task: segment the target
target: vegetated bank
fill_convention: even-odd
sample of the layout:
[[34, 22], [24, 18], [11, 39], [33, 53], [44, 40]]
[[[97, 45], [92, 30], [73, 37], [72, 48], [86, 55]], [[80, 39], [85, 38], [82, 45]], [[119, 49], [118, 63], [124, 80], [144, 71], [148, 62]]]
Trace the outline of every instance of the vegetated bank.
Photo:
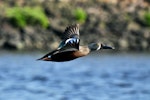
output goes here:
[[44, 0], [43, 1], [39, 0], [35, 1], [35, 0], [28, 1], [22, 0], [17, 0], [15, 1], [1, 1], [0, 6], [0, 49], [17, 50], [50, 50], [56, 48], [61, 40], [62, 34], [66, 27], [71, 24], [78, 23], [80, 24], [81, 44], [87, 44], [90, 42], [100, 41], [108, 45], [111, 45], [115, 47], [119, 50], [130, 51], [150, 51], [150, 4], [148, 0], [143, 1], [140, 3], [136, 0], [117, 1], [115, 2], [107, 2], [104, 0], [100, 0], [90, 1], [86, 0], [82, 1], [76, 0], [78, 1], [60, 1], [54, 0], [50, 1]]

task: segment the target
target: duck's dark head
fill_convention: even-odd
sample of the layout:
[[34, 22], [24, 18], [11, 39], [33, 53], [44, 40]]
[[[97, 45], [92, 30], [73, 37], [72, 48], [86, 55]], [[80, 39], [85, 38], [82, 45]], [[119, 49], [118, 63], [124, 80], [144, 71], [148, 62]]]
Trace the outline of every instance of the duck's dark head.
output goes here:
[[92, 43], [88, 45], [88, 46], [91, 51], [96, 51], [102, 49], [115, 49], [113, 47], [109, 46], [99, 43]]

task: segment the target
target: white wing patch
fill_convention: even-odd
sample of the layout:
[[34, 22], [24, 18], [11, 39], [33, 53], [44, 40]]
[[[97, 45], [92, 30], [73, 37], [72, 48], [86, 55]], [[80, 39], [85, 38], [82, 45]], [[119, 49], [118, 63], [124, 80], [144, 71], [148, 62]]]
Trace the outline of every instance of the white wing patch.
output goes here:
[[65, 44], [69, 43], [73, 44], [74, 43], [79, 43], [79, 39], [77, 38], [70, 38], [66, 40]]
[[48, 58], [51, 58], [51, 55], [49, 55]]

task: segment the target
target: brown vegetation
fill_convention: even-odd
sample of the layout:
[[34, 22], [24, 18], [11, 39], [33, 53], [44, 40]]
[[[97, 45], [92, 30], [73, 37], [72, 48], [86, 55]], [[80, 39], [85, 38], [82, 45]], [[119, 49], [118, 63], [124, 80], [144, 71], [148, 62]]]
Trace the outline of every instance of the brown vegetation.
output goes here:
[[[63, 1], [61, 0], [15, 0], [16, 1], [10, 0], [1, 0], [0, 3], [0, 48], [3, 49], [26, 50], [37, 49], [43, 50], [56, 48], [61, 40], [59, 37], [61, 37], [65, 27], [71, 24], [78, 23], [80, 24], [81, 44], [86, 44], [90, 42], [99, 41], [104, 43], [115, 47], [119, 50], [144, 51], [150, 51], [150, 4], [149, 0], [93, 0], [91, 1], [87, 0], [82, 0], [84, 1], [78, 0], [74, 1], [68, 0]], [[18, 9], [27, 7], [31, 9], [31, 15], [26, 13], [21, 15], [14, 14], [11, 17], [7, 15], [8, 9], [14, 9], [15, 6]], [[43, 12], [48, 20], [48, 25], [43, 26], [43, 21], [45, 21], [45, 17], [41, 17], [37, 21], [36, 17], [43, 14], [36, 14], [31, 18], [32, 14], [32, 10], [36, 7], [42, 8]], [[26, 16], [24, 20], [26, 24], [20, 27], [19, 22], [20, 24], [20, 17], [18, 22], [18, 16]]]

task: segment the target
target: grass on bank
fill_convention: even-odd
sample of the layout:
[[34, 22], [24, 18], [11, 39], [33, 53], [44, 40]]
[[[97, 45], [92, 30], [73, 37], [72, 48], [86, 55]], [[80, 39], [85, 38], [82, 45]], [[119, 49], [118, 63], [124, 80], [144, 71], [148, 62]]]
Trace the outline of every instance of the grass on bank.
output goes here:
[[17, 27], [23, 28], [24, 27], [28, 25], [37, 25], [37, 24], [42, 26], [44, 28], [48, 27], [49, 23], [48, 19], [45, 14], [43, 9], [40, 7], [10, 7], [12, 8], [7, 8], [6, 11], [6, 17], [9, 19], [10, 23]]
[[74, 16], [77, 22], [82, 23], [84, 23], [86, 21], [87, 17], [87, 13], [81, 8], [77, 8], [76, 10], [75, 8], [74, 15]]
[[148, 26], [150, 26], [150, 12], [145, 12], [144, 17], [144, 23]]

